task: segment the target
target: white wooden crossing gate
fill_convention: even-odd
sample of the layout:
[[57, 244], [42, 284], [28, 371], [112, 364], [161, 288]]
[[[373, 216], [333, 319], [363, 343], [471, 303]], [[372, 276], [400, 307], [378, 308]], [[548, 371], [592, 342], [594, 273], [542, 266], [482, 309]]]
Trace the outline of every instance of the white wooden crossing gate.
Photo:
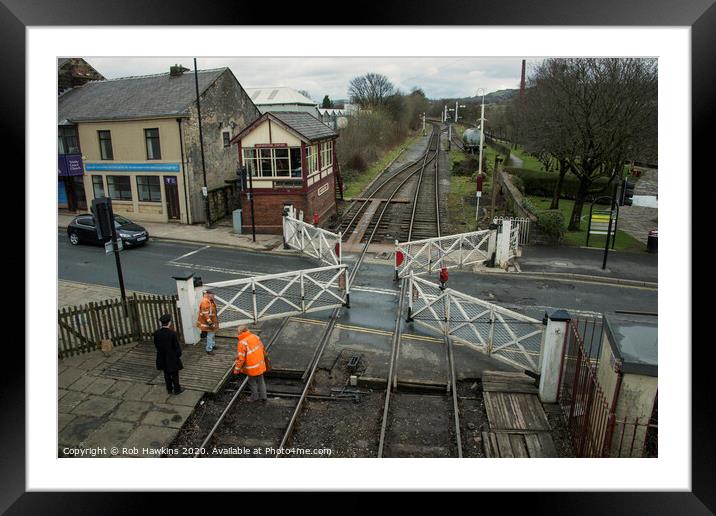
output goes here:
[[489, 244], [490, 230], [482, 230], [472, 232], [400, 243], [396, 240], [395, 262], [396, 277], [403, 278], [411, 274], [429, 273], [444, 267], [451, 269], [485, 262], [489, 259], [488, 248]]
[[467, 295], [448, 288], [442, 289], [438, 285], [410, 274], [409, 279], [409, 307], [408, 320], [472, 347], [492, 357], [517, 367], [539, 374], [541, 369], [543, 335], [545, 327], [542, 322], [491, 303]]
[[283, 217], [283, 236], [286, 245], [318, 260], [322, 263], [328, 265], [337, 265], [342, 262], [341, 233], [333, 233], [304, 222], [301, 218], [296, 218], [296, 213], [294, 207], [288, 207], [288, 214]]
[[220, 328], [234, 327], [242, 324], [335, 308], [347, 304], [350, 288], [346, 264], [340, 264], [331, 266], [280, 273], [205, 284], [195, 288], [197, 307], [204, 291], [208, 289], [214, 292]]

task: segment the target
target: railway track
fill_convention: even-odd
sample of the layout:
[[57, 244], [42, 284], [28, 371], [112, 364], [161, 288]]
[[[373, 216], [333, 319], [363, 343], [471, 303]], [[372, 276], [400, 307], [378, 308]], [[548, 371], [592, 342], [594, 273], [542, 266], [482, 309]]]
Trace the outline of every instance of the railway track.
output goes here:
[[[393, 334], [391, 356], [378, 448], [378, 457], [463, 457], [455, 367], [451, 340], [445, 339], [448, 367], [447, 392], [443, 395], [416, 394], [398, 391], [398, 381], [403, 309], [406, 295], [407, 282], [401, 279], [399, 303]], [[424, 166], [420, 174], [414, 199], [412, 213], [407, 226], [407, 241], [440, 236], [439, 169], [439, 158], [440, 146], [438, 141], [435, 150], [436, 157], [433, 168], [426, 175]]]
[[[409, 230], [412, 226], [411, 221], [418, 220], [421, 234], [430, 232], [430, 236], [437, 236], [437, 222], [431, 219], [431, 214], [435, 212], [437, 199], [433, 199], [432, 191], [437, 194], [437, 181], [432, 173], [424, 173], [428, 167], [434, 166], [436, 175], [439, 152], [439, 129], [434, 124], [427, 149], [419, 159], [405, 165], [378, 182], [367, 192], [365, 197], [352, 203], [344, 214], [339, 228], [345, 241], [349, 240], [367, 211], [374, 202], [381, 204], [367, 225], [361, 242], [371, 241], [375, 243], [386, 242], [391, 243], [397, 239], [403, 241], [409, 240]], [[428, 202], [428, 206], [421, 206], [417, 214], [415, 210], [416, 200]]]
[[[242, 395], [249, 380], [245, 377], [237, 383], [229, 401], [197, 449], [195, 457], [205, 456], [213, 449], [230, 449], [238, 447], [273, 451], [263, 456], [280, 456], [289, 444], [303, 444], [307, 437], [300, 433], [296, 435], [297, 423], [304, 410], [314, 411], [328, 404], [332, 407], [344, 406], [351, 396], [334, 396], [332, 392], [319, 392], [313, 387], [320, 363], [343, 308], [335, 308], [332, 313], [314, 350], [313, 357], [300, 378], [266, 378], [267, 390], [271, 398], [270, 403], [247, 403]], [[369, 443], [363, 452], [382, 457], [386, 451], [388, 456], [462, 456], [459, 435], [460, 430], [455, 389], [450, 389], [454, 396], [433, 396], [423, 402], [415, 395], [393, 392], [397, 382], [397, 365], [399, 356], [402, 318], [407, 283], [400, 282], [400, 294], [391, 346], [390, 368], [386, 383], [385, 397], [373, 396], [368, 404], [364, 405], [375, 417], [372, 425], [367, 425], [369, 431], [380, 432], [377, 448]], [[383, 198], [365, 233], [362, 249], [349, 272], [349, 283], [353, 284], [371, 243], [382, 236], [383, 221], [394, 215], [391, 202], [412, 183], [415, 188], [405, 236], [409, 238], [431, 231], [435, 237], [440, 235], [440, 216], [438, 190], [439, 132], [434, 125], [430, 141], [421, 159], [404, 166], [384, 180], [376, 184], [367, 200], [354, 203], [356, 209], [347, 221], [345, 228], [347, 233], [372, 200]], [[420, 411], [411, 413], [413, 418], [427, 417], [434, 420], [422, 434], [418, 433], [416, 443], [409, 444], [413, 434], [406, 438], [400, 429], [403, 422], [402, 414], [417, 401]], [[344, 422], [356, 417], [355, 424], [367, 421], [360, 410], [350, 410], [345, 413]], [[265, 347], [268, 352], [272, 347], [290, 319], [286, 317]], [[455, 385], [454, 364], [450, 357], [451, 375], [448, 387]], [[452, 442], [439, 446], [427, 445], [440, 440]], [[431, 435], [439, 429], [444, 435]], [[453, 404], [445, 404], [453, 398]]]

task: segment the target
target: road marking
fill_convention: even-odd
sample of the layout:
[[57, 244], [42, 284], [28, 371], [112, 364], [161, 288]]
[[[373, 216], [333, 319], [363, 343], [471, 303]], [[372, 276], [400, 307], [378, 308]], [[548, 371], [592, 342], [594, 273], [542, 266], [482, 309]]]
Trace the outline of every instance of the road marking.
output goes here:
[[208, 245], [207, 245], [203, 247], [187, 253], [172, 260], [170, 261], [173, 262], [178, 261], [182, 259], [192, 255], [209, 248], [212, 246]]

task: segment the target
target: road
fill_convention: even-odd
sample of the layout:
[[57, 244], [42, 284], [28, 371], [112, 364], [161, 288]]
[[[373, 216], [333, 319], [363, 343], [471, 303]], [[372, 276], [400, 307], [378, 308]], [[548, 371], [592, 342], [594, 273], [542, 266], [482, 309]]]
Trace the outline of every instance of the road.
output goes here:
[[[144, 247], [124, 250], [121, 254], [126, 289], [165, 295], [175, 294], [175, 283], [172, 276], [191, 270], [206, 282], [220, 281], [249, 275], [278, 273], [292, 270], [318, 267], [316, 263], [308, 258], [276, 255], [201, 245], [158, 241], [154, 240]], [[539, 316], [550, 308], [559, 308], [577, 312], [600, 312], [618, 310], [653, 312], [658, 310], [657, 290], [592, 283], [534, 279], [508, 275], [490, 275], [452, 271], [448, 286], [465, 293], [534, 316]], [[390, 261], [384, 264], [364, 263], [351, 292], [351, 323], [388, 329], [392, 327], [397, 292]], [[58, 277], [62, 279], [117, 287], [117, 282], [114, 258], [100, 247], [72, 246], [63, 231], [58, 231]]]

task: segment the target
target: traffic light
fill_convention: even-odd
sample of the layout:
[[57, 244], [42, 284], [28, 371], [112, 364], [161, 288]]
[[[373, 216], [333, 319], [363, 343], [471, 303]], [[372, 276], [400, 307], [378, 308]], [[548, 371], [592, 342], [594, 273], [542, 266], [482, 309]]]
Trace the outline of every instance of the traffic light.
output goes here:
[[620, 205], [625, 206], [632, 206], [632, 199], [634, 194], [635, 184], [631, 182], [625, 178], [622, 183], [621, 193], [620, 198]]
[[98, 238], [102, 241], [105, 241], [112, 238], [113, 235], [114, 221], [111, 199], [106, 197], [100, 197], [92, 200], [91, 211], [94, 217], [96, 230]]

